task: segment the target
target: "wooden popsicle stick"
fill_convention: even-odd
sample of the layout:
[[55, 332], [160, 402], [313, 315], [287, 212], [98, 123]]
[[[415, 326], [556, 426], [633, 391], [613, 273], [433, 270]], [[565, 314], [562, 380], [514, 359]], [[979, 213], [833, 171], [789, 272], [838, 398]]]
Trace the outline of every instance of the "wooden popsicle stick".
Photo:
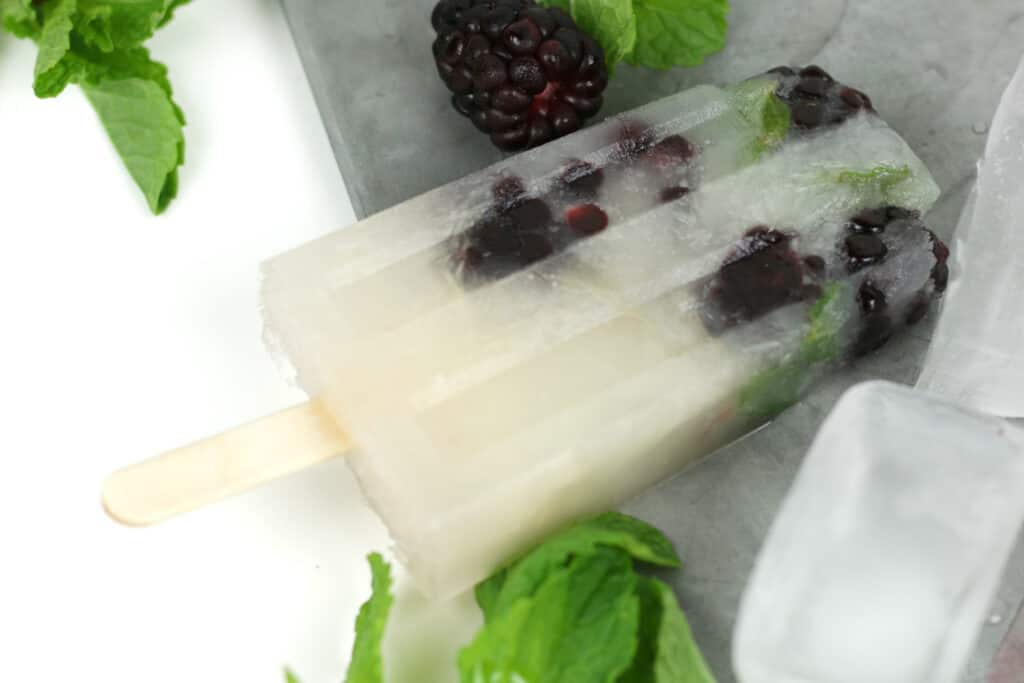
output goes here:
[[132, 526], [151, 525], [340, 455], [353, 445], [319, 400], [305, 403], [115, 472], [103, 484], [102, 499], [105, 510], [115, 521]]

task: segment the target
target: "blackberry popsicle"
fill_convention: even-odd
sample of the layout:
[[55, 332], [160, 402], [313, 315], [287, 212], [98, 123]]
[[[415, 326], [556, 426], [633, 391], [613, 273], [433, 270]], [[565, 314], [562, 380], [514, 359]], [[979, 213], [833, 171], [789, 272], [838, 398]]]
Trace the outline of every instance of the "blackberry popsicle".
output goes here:
[[869, 98], [813, 66], [800, 70], [784, 67], [729, 87], [699, 86], [529, 151], [280, 256], [264, 265], [263, 303], [268, 341], [314, 399], [310, 404], [123, 471], [109, 481], [104, 499], [112, 515], [131, 523], [151, 522], [355, 446], [346, 458], [393, 536], [398, 554], [427, 593], [443, 597], [469, 587], [546, 534], [577, 518], [608, 509], [755, 428], [793, 403], [828, 369], [879, 348], [901, 329], [919, 322], [946, 286], [948, 250], [920, 220], [938, 197], [938, 188], [915, 153], [876, 113]]

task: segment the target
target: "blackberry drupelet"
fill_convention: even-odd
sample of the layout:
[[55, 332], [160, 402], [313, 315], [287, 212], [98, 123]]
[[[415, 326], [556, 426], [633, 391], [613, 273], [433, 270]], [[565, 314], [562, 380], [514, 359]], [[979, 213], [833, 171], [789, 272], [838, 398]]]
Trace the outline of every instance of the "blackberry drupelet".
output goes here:
[[454, 108], [490, 137], [493, 144], [507, 152], [531, 148], [578, 130], [586, 119], [596, 114], [602, 105], [602, 94], [609, 80], [602, 49], [598, 43], [576, 26], [572, 18], [559, 8], [540, 8], [531, 0], [441, 0], [434, 9], [430, 20], [437, 34], [433, 51], [439, 75], [451, 91]]
[[782, 101], [789, 107], [793, 125], [799, 130], [808, 130], [839, 124], [861, 111], [875, 112], [870, 98], [862, 92], [842, 84], [818, 66], [812, 65], [799, 70], [786, 66], [780, 66], [768, 72], [778, 78], [779, 82], [777, 93]]

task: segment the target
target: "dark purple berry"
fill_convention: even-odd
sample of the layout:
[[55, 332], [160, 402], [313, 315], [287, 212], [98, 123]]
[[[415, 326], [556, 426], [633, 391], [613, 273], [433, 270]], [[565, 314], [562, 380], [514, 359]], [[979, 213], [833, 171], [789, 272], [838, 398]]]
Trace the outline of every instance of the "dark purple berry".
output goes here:
[[541, 117], [535, 117], [529, 121], [529, 132], [528, 147], [536, 147], [549, 141], [555, 137], [555, 130], [552, 124], [548, 119]]
[[544, 91], [547, 85], [547, 81], [543, 69], [538, 61], [531, 57], [519, 57], [512, 61], [507, 72], [513, 84], [532, 95], [537, 95]]
[[492, 55], [485, 55], [478, 60], [474, 69], [473, 80], [474, 87], [479, 90], [490, 90], [496, 88], [504, 83], [510, 75], [506, 69], [505, 62], [496, 56]]
[[515, 224], [518, 231], [538, 231], [547, 227], [551, 220], [552, 216], [550, 207], [542, 200], [534, 198], [515, 204], [505, 212], [504, 216]]
[[554, 252], [554, 248], [551, 242], [546, 236], [536, 233], [529, 233], [522, 236], [519, 251], [520, 262], [522, 266], [526, 266], [548, 257]]
[[852, 109], [857, 110], [868, 108], [868, 101], [865, 95], [856, 89], [845, 87], [840, 92], [840, 99]]
[[825, 261], [822, 257], [815, 255], [808, 255], [803, 258], [803, 262], [808, 271], [815, 275], [820, 275], [824, 273], [826, 265]]
[[818, 127], [824, 122], [826, 113], [824, 106], [820, 103], [815, 101], [798, 101], [793, 105], [791, 110], [793, 123], [801, 128], [809, 129]]
[[905, 321], [908, 326], [913, 326], [920, 322], [928, 313], [930, 306], [930, 298], [924, 292], [920, 292], [914, 297], [907, 310]]
[[857, 295], [857, 300], [863, 313], [867, 315], [882, 312], [886, 306], [886, 297], [883, 291], [876, 286], [871, 280], [865, 280], [862, 284]]
[[440, 77], [458, 98], [453, 100], [453, 107], [491, 137], [492, 142], [503, 150], [514, 151], [536, 146], [579, 129], [587, 118], [594, 116], [601, 107], [608, 77], [601, 48], [591, 37], [584, 34], [566, 13], [558, 9], [538, 7], [532, 0], [440, 0], [430, 17], [438, 35], [432, 48]]
[[603, 98], [599, 96], [597, 97], [586, 97], [577, 93], [570, 93], [563, 94], [564, 101], [572, 106], [582, 118], [588, 118], [596, 114], [600, 109], [603, 103]]
[[645, 124], [632, 120], [626, 120], [619, 129], [612, 157], [617, 161], [630, 161], [647, 152], [655, 143], [655, 135], [653, 130]]
[[757, 226], [749, 231], [726, 260], [708, 286], [706, 295], [708, 300], [702, 315], [709, 331], [716, 333], [736, 324], [756, 319], [788, 303], [804, 300], [803, 266], [800, 258], [791, 248], [789, 235], [765, 226]]
[[541, 44], [538, 50], [538, 57], [549, 79], [554, 80], [560, 79], [573, 71], [574, 67], [571, 56], [562, 43], [556, 40], [548, 40]]
[[941, 262], [936, 264], [931, 273], [931, 277], [933, 281], [936, 292], [942, 293], [947, 289], [949, 278], [949, 267], [945, 262]]
[[671, 186], [662, 189], [659, 193], [659, 198], [661, 202], [668, 203], [676, 201], [690, 194], [690, 189], [684, 186]]
[[802, 94], [817, 98], [825, 96], [832, 82], [820, 77], [807, 77], [800, 80], [796, 86], [796, 90]]
[[551, 108], [550, 115], [550, 120], [555, 132], [559, 137], [574, 132], [579, 129], [582, 123], [580, 116], [573, 107], [566, 103], [558, 103]]
[[539, 30], [544, 39], [548, 38], [558, 27], [556, 20], [550, 13], [542, 8], [536, 7], [531, 7], [521, 13], [521, 16], [532, 21]]
[[680, 135], [670, 135], [655, 144], [650, 151], [650, 156], [656, 166], [663, 168], [675, 167], [686, 163], [695, 155], [696, 149], [687, 139]]
[[541, 32], [535, 23], [528, 19], [521, 19], [507, 26], [503, 35], [503, 41], [513, 55], [530, 55], [536, 51], [542, 40]]
[[492, 103], [495, 108], [508, 113], [516, 113], [526, 111], [530, 106], [533, 100], [531, 96], [522, 90], [509, 84], [505, 84], [494, 91], [492, 98]]
[[847, 265], [850, 272], [855, 272], [865, 267], [879, 263], [884, 260], [888, 250], [885, 244], [876, 234], [854, 234], [847, 237], [845, 241], [845, 247], [848, 258]]
[[800, 70], [799, 75], [800, 77], [805, 79], [810, 78], [818, 78], [830, 83], [834, 81], [834, 80], [830, 74], [820, 67], [816, 65], [810, 65]]
[[872, 233], [880, 233], [884, 230], [888, 222], [888, 218], [884, 209], [866, 209], [855, 215], [852, 220], [851, 229], [857, 232]]
[[587, 237], [603, 231], [608, 225], [609, 220], [607, 215], [601, 208], [594, 204], [571, 207], [566, 213], [566, 222], [572, 231], [580, 236]]
[[596, 195], [604, 181], [604, 173], [602, 169], [597, 168], [592, 164], [582, 161], [573, 161], [561, 175], [561, 182], [570, 192], [579, 197], [592, 197]]
[[522, 180], [517, 176], [507, 176], [497, 181], [492, 187], [492, 194], [495, 204], [502, 208], [509, 206], [524, 197], [526, 191]]
[[553, 38], [562, 44], [568, 52], [572, 61], [574, 68], [578, 65], [582, 57], [583, 47], [583, 43], [579, 31], [568, 28], [560, 28], [553, 34]]
[[[529, 128], [528, 124], [523, 124], [522, 126], [508, 130], [495, 132], [491, 134], [491, 140], [494, 145], [502, 150], [511, 151], [523, 150], [527, 147], [529, 140]], [[490, 132], [486, 129], [480, 129], [484, 132]]]

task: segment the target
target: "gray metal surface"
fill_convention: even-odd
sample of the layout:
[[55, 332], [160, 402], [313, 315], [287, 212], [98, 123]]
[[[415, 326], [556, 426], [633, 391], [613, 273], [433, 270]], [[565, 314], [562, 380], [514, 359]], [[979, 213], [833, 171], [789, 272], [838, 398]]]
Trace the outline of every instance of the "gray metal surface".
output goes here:
[[[949, 237], [964, 202], [994, 109], [1024, 47], [1024, 7], [1019, 0], [829, 0], [733, 0], [729, 46], [698, 68], [656, 73], [621, 66], [609, 90], [603, 115], [613, 114], [700, 82], [726, 83], [783, 64], [817, 63], [871, 95], [878, 110], [929, 165], [945, 194], [928, 219], [940, 236]], [[481, 135], [451, 109], [431, 59], [428, 14], [435, 0], [383, 0], [367, 3], [350, 0], [283, 0], [297, 43], [358, 215], [364, 216], [483, 167], [501, 157]], [[731, 681], [729, 639], [741, 591], [765, 533], [821, 420], [846, 386], [871, 377], [912, 383], [918, 374], [931, 330], [921, 325], [874, 356], [833, 378], [808, 399], [763, 429], [630, 503], [626, 508], [669, 532], [687, 564], [685, 571], [665, 576], [675, 585], [702, 646], [721, 681]], [[1011, 618], [1024, 592], [1024, 547], [1016, 551], [994, 609], [994, 614]], [[995, 618], [986, 627], [966, 680], [981, 681], [1011, 619]]]

